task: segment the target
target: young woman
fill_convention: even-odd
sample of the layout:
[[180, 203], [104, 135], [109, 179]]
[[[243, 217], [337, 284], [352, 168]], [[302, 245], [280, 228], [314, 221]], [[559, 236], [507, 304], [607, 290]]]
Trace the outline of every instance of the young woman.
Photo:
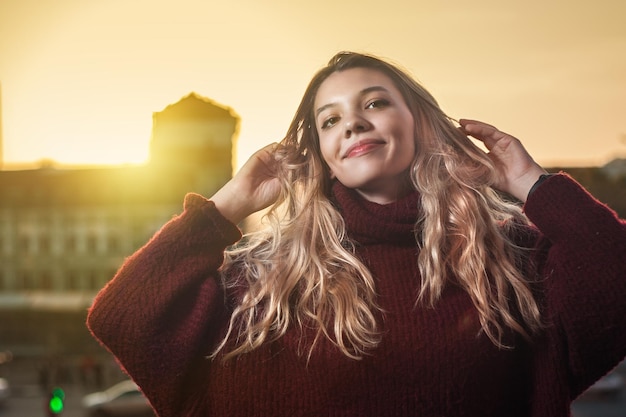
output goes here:
[[[136, 381], [160, 416], [568, 416], [571, 401], [626, 356], [626, 224], [564, 173], [549, 175], [528, 155], [519, 140], [483, 122], [447, 118], [432, 96], [400, 68], [373, 56], [341, 52], [313, 77], [284, 140], [259, 150], [225, 186], [209, 199], [192, 193], [186, 197], [183, 211], [126, 261], [112, 281], [98, 295], [88, 315], [88, 327]], [[267, 207], [267, 229], [242, 238], [236, 225], [249, 215]], [[466, 135], [482, 141], [489, 152], [483, 152]]]

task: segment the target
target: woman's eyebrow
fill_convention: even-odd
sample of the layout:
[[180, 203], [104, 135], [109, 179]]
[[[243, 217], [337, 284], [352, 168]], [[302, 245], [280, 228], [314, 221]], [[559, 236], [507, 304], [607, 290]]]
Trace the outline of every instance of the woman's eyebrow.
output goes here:
[[[374, 91], [378, 91], [389, 92], [387, 91], [389, 90], [382, 86], [372, 86], [364, 89], [359, 92], [361, 96]], [[316, 110], [315, 115], [317, 116], [326, 109], [336, 105], [336, 103], [332, 102], [321, 106]]]

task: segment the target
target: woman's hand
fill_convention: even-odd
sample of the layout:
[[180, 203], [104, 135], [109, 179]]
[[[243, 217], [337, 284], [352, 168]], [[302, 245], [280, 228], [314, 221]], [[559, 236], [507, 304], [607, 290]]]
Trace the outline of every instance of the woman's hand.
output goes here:
[[254, 153], [233, 178], [214, 194], [211, 198], [222, 215], [235, 224], [241, 221], [253, 213], [270, 206], [278, 197], [280, 190], [280, 183], [276, 176], [278, 163], [275, 156], [275, 151], [279, 145], [275, 143], [268, 145]]
[[525, 202], [531, 188], [541, 175], [548, 173], [534, 161], [518, 139], [506, 133], [500, 131], [493, 126], [479, 121], [464, 119], [458, 120], [463, 130], [469, 135], [483, 142], [488, 150], [488, 155], [492, 160], [500, 173], [500, 180], [494, 186], [500, 190], [507, 193]]

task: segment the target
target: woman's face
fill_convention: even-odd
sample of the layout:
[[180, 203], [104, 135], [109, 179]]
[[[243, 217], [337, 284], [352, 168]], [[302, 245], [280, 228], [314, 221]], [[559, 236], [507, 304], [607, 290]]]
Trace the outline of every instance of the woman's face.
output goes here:
[[353, 68], [331, 74], [319, 87], [314, 104], [315, 124], [319, 138], [322, 157], [330, 168], [331, 174], [347, 187], [355, 189], [367, 200], [382, 204], [392, 202], [406, 194], [410, 188], [410, 181], [407, 173], [416, 153], [414, 119], [401, 94], [390, 79], [380, 71], [364, 68]]

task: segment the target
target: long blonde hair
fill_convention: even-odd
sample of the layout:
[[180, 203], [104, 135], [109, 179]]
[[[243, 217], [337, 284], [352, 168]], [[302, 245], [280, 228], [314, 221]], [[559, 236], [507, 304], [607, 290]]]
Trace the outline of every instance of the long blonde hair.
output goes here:
[[519, 207], [505, 200], [492, 189], [497, 173], [490, 159], [461, 132], [440, 108], [434, 98], [411, 77], [397, 66], [373, 56], [341, 51], [311, 79], [276, 157], [280, 160], [281, 195], [266, 215], [268, 228], [246, 236], [241, 243], [227, 251], [222, 270], [225, 286], [238, 296], [230, 320], [228, 333], [213, 354], [226, 350], [225, 359], [251, 351], [284, 335], [290, 327], [315, 329], [313, 340], [303, 340], [301, 353], [310, 354], [321, 337], [325, 337], [338, 347], [346, 356], [357, 359], [376, 347], [381, 337], [378, 328], [375, 286], [371, 273], [356, 255], [352, 244], [347, 236], [343, 219], [330, 200], [330, 173], [321, 155], [313, 113], [313, 104], [319, 87], [330, 74], [352, 68], [370, 68], [381, 72], [390, 78], [402, 94], [415, 119], [417, 152], [411, 168], [411, 180], [421, 199], [421, 217], [416, 220], [416, 241], [421, 247], [417, 261], [422, 279], [417, 302], [435, 307], [446, 284], [454, 280], [466, 290], [476, 307], [483, 330], [497, 346], [504, 347], [502, 340], [507, 328], [527, 337], [541, 327], [539, 309], [528, 282], [519, 270], [525, 252], [509, 239], [515, 228], [528, 223]]

